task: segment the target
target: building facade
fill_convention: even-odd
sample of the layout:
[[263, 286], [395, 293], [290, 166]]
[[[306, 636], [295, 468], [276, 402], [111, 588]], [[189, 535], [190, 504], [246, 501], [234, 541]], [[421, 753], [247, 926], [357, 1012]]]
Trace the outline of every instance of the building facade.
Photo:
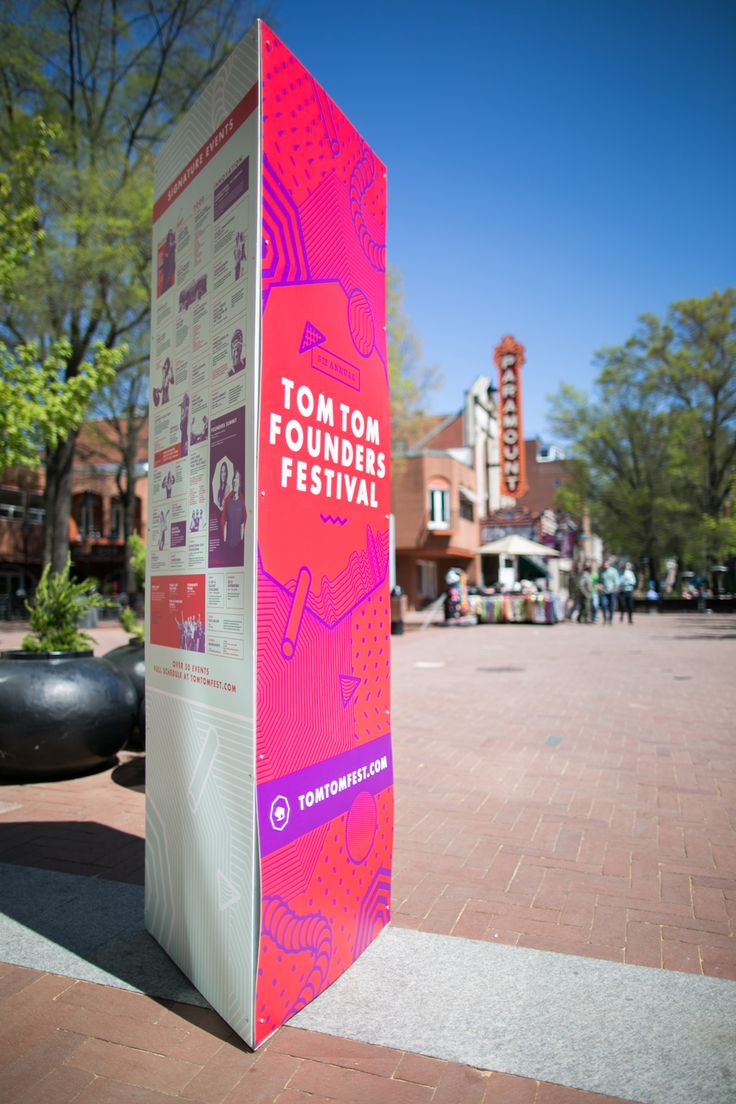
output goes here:
[[493, 386], [487, 377], [478, 377], [466, 394], [463, 408], [454, 414], [438, 419], [420, 441], [393, 462], [392, 508], [395, 520], [395, 581], [407, 597], [409, 608], [422, 609], [444, 592], [446, 572], [454, 567], [466, 571], [470, 583], [480, 583], [479, 520], [496, 502], [493, 475], [498, 463], [497, 417]]
[[[586, 535], [573, 519], [555, 506], [556, 493], [572, 477], [561, 451], [534, 438], [524, 441], [527, 490], [517, 500], [501, 494], [498, 413], [495, 388], [487, 377], [478, 377], [466, 394], [463, 408], [450, 416], [435, 418], [424, 436], [404, 454], [394, 458], [392, 505], [395, 522], [395, 581], [406, 596], [409, 609], [422, 609], [445, 592], [445, 574], [454, 567], [464, 570], [470, 584], [485, 588], [517, 577], [545, 579], [551, 588], [565, 596], [576, 555]], [[558, 551], [560, 558], [523, 561], [479, 554], [480, 546], [514, 533]]]
[[[72, 479], [72, 499], [69, 532], [69, 546], [74, 574], [81, 579], [93, 577], [105, 591], [115, 594], [124, 590], [125, 567], [124, 514], [117, 481], [120, 460], [107, 423], [89, 423], [82, 426], [77, 443]], [[22, 469], [5, 472], [0, 481], [0, 620], [25, 615], [25, 600], [34, 590], [42, 569], [45, 510], [43, 468], [32, 471]], [[135, 491], [134, 529], [145, 539], [147, 530], [147, 436], [143, 431], [138, 449], [137, 480]]]
[[[525, 462], [528, 487], [524, 494], [515, 499], [502, 499], [501, 504], [480, 520], [480, 543], [486, 544], [512, 535], [516, 535], [550, 547], [559, 553], [560, 557], [542, 564], [533, 560], [523, 565], [529, 576], [545, 571], [551, 589], [563, 594], [567, 594], [577, 552], [585, 536], [583, 530], [573, 518], [555, 505], [557, 493], [572, 477], [562, 451], [555, 446], [545, 445], [537, 438], [524, 440]], [[507, 577], [511, 564], [494, 557], [483, 556], [483, 581], [486, 586]]]

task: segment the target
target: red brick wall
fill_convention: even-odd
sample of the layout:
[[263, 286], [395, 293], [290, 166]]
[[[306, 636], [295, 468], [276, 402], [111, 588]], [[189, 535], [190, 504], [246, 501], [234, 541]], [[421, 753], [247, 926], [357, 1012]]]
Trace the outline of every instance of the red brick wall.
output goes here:
[[565, 461], [558, 460], [540, 463], [537, 462], [538, 441], [533, 439], [524, 441], [525, 447], [527, 477], [529, 488], [526, 494], [517, 500], [517, 506], [533, 513], [538, 513], [554, 506], [554, 498], [559, 487], [570, 481], [571, 477]]
[[463, 418], [462, 414], [458, 414], [453, 421], [438, 431], [429, 439], [425, 439], [421, 446], [426, 449], [441, 449], [460, 448], [464, 446], [463, 433]]

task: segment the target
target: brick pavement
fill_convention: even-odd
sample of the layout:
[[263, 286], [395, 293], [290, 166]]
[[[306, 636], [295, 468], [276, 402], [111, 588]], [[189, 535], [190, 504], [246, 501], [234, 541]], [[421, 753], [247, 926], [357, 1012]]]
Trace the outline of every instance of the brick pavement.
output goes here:
[[[630, 625], [483, 626], [410, 635], [404, 648], [395, 650], [394, 677], [402, 689], [395, 697], [393, 724], [397, 737], [397, 820], [399, 828], [394, 889], [394, 923], [412, 928], [736, 979], [736, 754], [733, 671], [736, 654], [736, 622], [733, 618], [644, 616]], [[443, 668], [416, 666], [444, 661]]]
[[[393, 709], [397, 797], [393, 922], [399, 926], [736, 979], [736, 755], [733, 674], [736, 651], [736, 617], [640, 616], [633, 625], [488, 626], [411, 632], [393, 640], [394, 676]], [[320, 1101], [487, 1104], [606, 1104], [604, 1096], [499, 1073], [483, 1072], [416, 1055], [285, 1028], [254, 1056], [211, 1011], [0, 964], [0, 1093], [7, 1104], [195, 1101], [304, 1104]], [[137, 883], [143, 876], [144, 757], [125, 753], [115, 770], [60, 783], [0, 786], [0, 860]], [[96, 632], [101, 653], [121, 642], [111, 628]], [[0, 648], [16, 642], [0, 629]]]

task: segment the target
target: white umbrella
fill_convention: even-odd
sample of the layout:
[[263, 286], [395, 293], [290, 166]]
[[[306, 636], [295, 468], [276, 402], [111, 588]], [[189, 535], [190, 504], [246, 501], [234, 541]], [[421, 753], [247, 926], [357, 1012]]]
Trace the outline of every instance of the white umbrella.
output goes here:
[[484, 554], [549, 557], [559, 557], [561, 553], [552, 547], [535, 542], [518, 535], [512, 534], [481, 546], [475, 552]]

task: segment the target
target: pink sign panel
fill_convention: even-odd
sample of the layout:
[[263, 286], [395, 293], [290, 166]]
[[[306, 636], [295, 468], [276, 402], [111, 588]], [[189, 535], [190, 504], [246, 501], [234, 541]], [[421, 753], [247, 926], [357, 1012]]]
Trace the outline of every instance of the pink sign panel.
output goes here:
[[177, 576], [153, 576], [150, 581], [151, 621], [150, 637], [151, 643], [184, 650], [204, 652], [205, 648], [205, 577], [201, 575], [181, 575]]
[[257, 1044], [337, 978], [389, 921], [393, 814], [393, 780], [390, 729], [390, 607], [388, 594], [390, 421], [385, 329], [385, 258], [386, 170], [341, 112], [276, 36], [264, 25], [261, 36], [262, 88], [262, 366], [259, 427], [256, 718], [256, 757], [262, 900], [255, 1019]]

